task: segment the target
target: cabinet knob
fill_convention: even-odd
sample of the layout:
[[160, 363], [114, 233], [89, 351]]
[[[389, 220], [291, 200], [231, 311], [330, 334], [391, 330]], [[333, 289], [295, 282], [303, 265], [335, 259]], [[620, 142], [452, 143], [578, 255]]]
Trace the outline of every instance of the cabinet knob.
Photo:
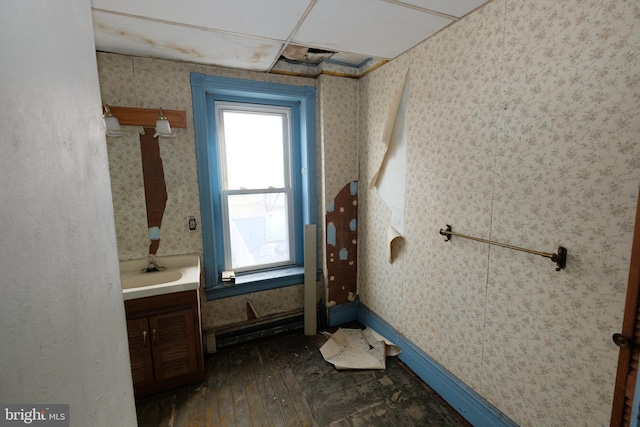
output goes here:
[[153, 342], [154, 343], [152, 344], [157, 345], [156, 334], [156, 329], [153, 329], [152, 331], [153, 337], [152, 336]]
[[143, 340], [144, 348], [147, 348], [147, 331], [143, 331]]

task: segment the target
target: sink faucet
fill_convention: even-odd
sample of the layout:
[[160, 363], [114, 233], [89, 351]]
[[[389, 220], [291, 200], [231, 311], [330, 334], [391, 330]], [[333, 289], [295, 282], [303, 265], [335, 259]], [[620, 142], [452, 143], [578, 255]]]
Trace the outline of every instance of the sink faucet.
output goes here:
[[143, 269], [143, 272], [153, 272], [166, 270], [164, 266], [159, 266], [156, 259], [156, 255], [154, 254], [149, 254], [147, 257], [147, 265], [146, 269]]

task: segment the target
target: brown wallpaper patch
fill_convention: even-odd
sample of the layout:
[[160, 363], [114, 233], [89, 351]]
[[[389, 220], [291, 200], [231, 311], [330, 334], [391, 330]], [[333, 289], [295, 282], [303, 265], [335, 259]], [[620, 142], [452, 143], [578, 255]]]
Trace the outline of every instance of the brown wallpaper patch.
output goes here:
[[334, 305], [343, 304], [354, 300], [357, 290], [357, 239], [358, 185], [357, 181], [352, 181], [343, 188], [329, 205], [326, 216], [326, 232], [327, 236], [326, 249], [328, 280], [328, 305]]
[[143, 171], [147, 216], [150, 240], [149, 255], [155, 255], [160, 245], [160, 231], [168, 197], [167, 195], [163, 164], [160, 154], [159, 142], [157, 138], [153, 138], [154, 128], [144, 128], [144, 134], [140, 134], [140, 139]]

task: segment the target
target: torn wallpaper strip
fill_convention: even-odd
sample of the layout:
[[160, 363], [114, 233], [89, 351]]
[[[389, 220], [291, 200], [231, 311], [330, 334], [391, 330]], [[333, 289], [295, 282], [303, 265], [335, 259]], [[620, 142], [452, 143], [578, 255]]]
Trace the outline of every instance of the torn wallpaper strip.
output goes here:
[[382, 136], [382, 140], [386, 147], [384, 156], [376, 172], [369, 183], [369, 189], [376, 188], [380, 196], [391, 210], [390, 224], [387, 233], [387, 250], [388, 260], [391, 264], [395, 258], [393, 242], [403, 238], [404, 230], [404, 213], [405, 189], [407, 130], [408, 76], [408, 70], [404, 78], [400, 89], [391, 103], [386, 116]]
[[395, 356], [401, 353], [401, 350], [394, 344], [370, 328], [368, 326], [365, 330], [355, 329], [345, 329], [341, 328], [333, 334], [323, 333], [330, 338], [320, 349], [320, 351], [326, 361], [333, 364], [337, 370], [352, 369], [386, 369], [386, 356]]

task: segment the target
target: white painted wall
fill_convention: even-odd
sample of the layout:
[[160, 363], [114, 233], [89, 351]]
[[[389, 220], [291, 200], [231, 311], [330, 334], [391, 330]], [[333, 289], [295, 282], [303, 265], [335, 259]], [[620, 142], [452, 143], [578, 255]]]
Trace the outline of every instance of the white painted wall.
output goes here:
[[119, 283], [117, 252], [105, 138], [102, 130], [100, 97], [89, 0], [71, 0], [47, 2], [31, 0], [16, 0], [3, 3], [0, 24], [0, 295], [0, 403], [69, 403], [72, 426], [136, 426], [135, 408], [129, 366], [124, 310]]

